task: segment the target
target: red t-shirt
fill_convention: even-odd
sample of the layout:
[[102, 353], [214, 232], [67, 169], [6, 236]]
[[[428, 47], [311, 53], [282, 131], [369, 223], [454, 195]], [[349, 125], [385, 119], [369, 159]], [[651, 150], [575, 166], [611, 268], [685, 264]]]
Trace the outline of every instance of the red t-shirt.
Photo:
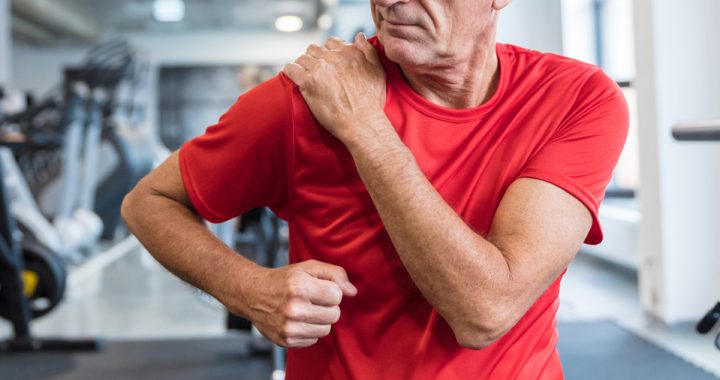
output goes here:
[[[256, 207], [267, 206], [289, 222], [291, 263], [312, 259], [343, 266], [359, 291], [357, 297], [342, 300], [342, 318], [332, 327], [332, 333], [309, 348], [288, 350], [287, 379], [562, 379], [562, 369], [556, 346], [558, 338], [555, 323], [561, 275], [506, 335], [482, 351], [460, 347], [448, 325], [418, 291], [399, 258], [345, 146], [316, 122], [297, 87], [282, 73], [241, 96], [217, 124], [208, 128], [205, 134], [185, 144], [179, 152], [184, 185], [197, 211], [211, 222], [221, 222]], [[628, 126], [627, 106], [620, 90], [600, 69], [560, 56], [536, 52], [509, 45], [497, 44], [501, 78], [496, 93], [488, 102], [472, 109], [448, 109], [431, 103], [412, 91], [396, 65], [387, 59], [377, 41], [373, 40], [384, 62], [388, 80], [385, 111], [404, 143], [410, 148], [423, 172], [449, 205], [479, 234], [486, 236], [501, 198], [511, 183], [522, 176], [540, 179], [561, 187], [582, 202], [593, 214], [593, 224], [585, 242], [595, 245], [603, 239], [596, 213], [626, 138]]]

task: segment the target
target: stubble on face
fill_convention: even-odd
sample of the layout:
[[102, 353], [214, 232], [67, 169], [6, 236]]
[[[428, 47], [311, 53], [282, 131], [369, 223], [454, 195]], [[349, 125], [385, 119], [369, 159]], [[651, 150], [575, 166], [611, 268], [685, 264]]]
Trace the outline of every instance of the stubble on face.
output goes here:
[[492, 11], [492, 0], [413, 0], [406, 2], [398, 2], [384, 8], [371, 1], [371, 9], [379, 40], [385, 48], [385, 52], [390, 60], [404, 66], [429, 67], [440, 65], [453, 65], [468, 59], [473, 53], [476, 43], [493, 23]]

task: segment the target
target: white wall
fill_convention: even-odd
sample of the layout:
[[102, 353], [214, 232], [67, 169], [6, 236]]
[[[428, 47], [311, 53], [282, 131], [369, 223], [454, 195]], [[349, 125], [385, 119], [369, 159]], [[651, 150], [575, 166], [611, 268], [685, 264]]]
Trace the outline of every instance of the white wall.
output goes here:
[[330, 31], [330, 34], [346, 40], [351, 40], [357, 31], [361, 29], [373, 35], [375, 29], [369, 2], [365, 3], [342, 4], [335, 8], [334, 15], [335, 21]]
[[63, 67], [77, 65], [82, 61], [86, 48], [75, 47], [71, 48], [39, 48], [16, 42], [12, 47], [12, 78], [14, 87], [19, 90], [30, 91], [40, 97], [58, 83], [62, 78]]
[[10, 4], [9, 0], [0, 0], [0, 84], [5, 85], [11, 84], [9, 81], [11, 73], [11, 59], [10, 57], [12, 40], [11, 39], [11, 29], [9, 13], [10, 13]]
[[[271, 33], [205, 32], [203, 33], [183, 33], [167, 34], [135, 33], [126, 35], [136, 47], [156, 66], [171, 65], [227, 65], [249, 63], [272, 64], [280, 64], [291, 61], [303, 52], [308, 45], [322, 40], [322, 35], [317, 33], [305, 33], [289, 34]], [[13, 48], [13, 76], [18, 88], [32, 91], [40, 94], [45, 92], [61, 80], [63, 66], [80, 64], [88, 47], [37, 48], [25, 45], [17, 44]]]
[[532, 49], [560, 54], [563, 52], [562, 17], [561, 0], [515, 0], [505, 9], [501, 12], [498, 25], [498, 33], [497, 38], [499, 42], [509, 43]]
[[131, 41], [136, 46], [155, 63], [162, 65], [226, 65], [250, 63], [265, 64], [282, 64], [290, 62], [303, 53], [309, 44], [323, 41], [325, 35], [317, 32], [309, 33], [259, 33], [237, 32], [195, 32], [191, 33], [161, 34], [137, 33], [127, 35]]
[[718, 239], [720, 228], [720, 205], [718, 201], [720, 190], [720, 144], [678, 143], [671, 139], [671, 126], [680, 120], [720, 118], [720, 38], [720, 3], [715, 0], [687, 0], [681, 7], [675, 2], [635, 0], [635, 20], [641, 168], [641, 186], [639, 194], [643, 219], [640, 228], [640, 250], [641, 256], [640, 281], [641, 299], [647, 311], [669, 323], [685, 320], [697, 320], [719, 298], [720, 256], [720, 243]]
[[562, 27], [564, 31], [563, 36], [563, 53], [568, 56], [582, 61], [595, 64], [597, 61], [597, 55], [595, 49], [595, 26], [592, 17], [593, 0], [562, 0]]

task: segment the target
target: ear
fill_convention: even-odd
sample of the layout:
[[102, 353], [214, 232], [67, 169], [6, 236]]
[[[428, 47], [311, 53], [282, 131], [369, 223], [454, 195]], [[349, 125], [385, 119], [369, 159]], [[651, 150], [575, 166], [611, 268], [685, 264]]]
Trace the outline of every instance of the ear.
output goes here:
[[497, 11], [499, 11], [503, 9], [507, 6], [509, 5], [512, 0], [493, 0], [493, 2], [492, 7]]

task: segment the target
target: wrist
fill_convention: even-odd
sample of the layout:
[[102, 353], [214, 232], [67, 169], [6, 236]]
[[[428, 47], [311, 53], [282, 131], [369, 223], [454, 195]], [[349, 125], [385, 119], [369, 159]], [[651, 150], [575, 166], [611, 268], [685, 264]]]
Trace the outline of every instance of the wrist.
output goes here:
[[365, 115], [349, 120], [341, 130], [346, 132], [342, 135], [341, 140], [351, 152], [357, 149], [365, 149], [399, 138], [392, 124], [384, 113], [374, 113]]
[[255, 294], [254, 285], [261, 274], [261, 272], [267, 269], [237, 254], [232, 263], [232, 264], [226, 267], [226, 276], [220, 276], [218, 277], [228, 279], [219, 285], [218, 296], [218, 300], [230, 311], [234, 314], [245, 317], [249, 317], [253, 295]]

